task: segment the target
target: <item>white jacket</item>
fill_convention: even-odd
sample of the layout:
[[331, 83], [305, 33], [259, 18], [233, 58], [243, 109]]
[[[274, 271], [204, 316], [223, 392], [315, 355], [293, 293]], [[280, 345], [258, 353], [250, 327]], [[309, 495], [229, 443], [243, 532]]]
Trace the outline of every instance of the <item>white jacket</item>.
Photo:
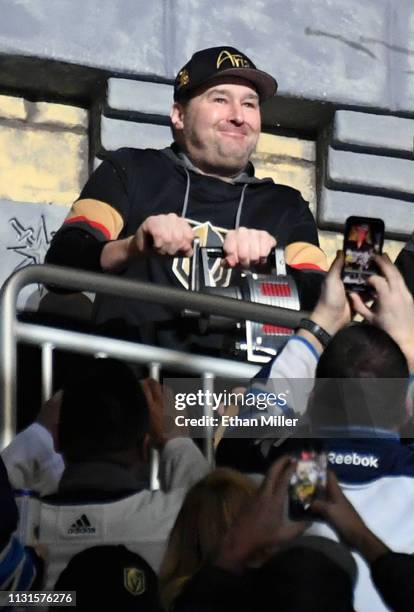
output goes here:
[[49, 557], [46, 578], [45, 588], [52, 589], [59, 575], [73, 555], [88, 547], [107, 544], [124, 544], [131, 550], [143, 556], [154, 569], [158, 571], [163, 555], [168, 536], [177, 516], [188, 488], [208, 473], [209, 467], [205, 458], [192, 441], [187, 438], [176, 438], [167, 443], [161, 455], [160, 472], [166, 475], [167, 481], [162, 483], [163, 490], [155, 491], [145, 490], [116, 501], [80, 504], [65, 504], [41, 502], [40, 527], [39, 541], [47, 545]]

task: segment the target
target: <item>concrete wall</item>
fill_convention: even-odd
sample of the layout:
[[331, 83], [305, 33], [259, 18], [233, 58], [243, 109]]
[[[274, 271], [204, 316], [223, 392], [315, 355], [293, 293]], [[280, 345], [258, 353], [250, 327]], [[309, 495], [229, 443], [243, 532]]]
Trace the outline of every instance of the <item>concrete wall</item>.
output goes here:
[[413, 113], [414, 104], [414, 51], [412, 43], [414, 30], [414, 4], [409, 0], [261, 0], [253, 3], [248, 0], [154, 0], [150, 3], [145, 0], [60, 0], [53, 2], [46, 0], [1, 0], [0, 6], [3, 17], [0, 23], [0, 54], [69, 63], [100, 70], [159, 79], [172, 79], [177, 70], [196, 49], [220, 44], [231, 44], [242, 47], [260, 66], [276, 75], [280, 83], [280, 92], [286, 96], [381, 109], [385, 111]]
[[[66, 215], [68, 204], [76, 198], [88, 175], [88, 112], [83, 109], [65, 105], [42, 102], [30, 102], [24, 98], [0, 95], [0, 212], [1, 216], [0, 233], [1, 256], [0, 261], [0, 285], [11, 272], [23, 266], [35, 263], [43, 263], [44, 255], [54, 232]], [[20, 304], [25, 304], [29, 300], [30, 307], [36, 307], [41, 292], [35, 287], [29, 287], [22, 294]]]

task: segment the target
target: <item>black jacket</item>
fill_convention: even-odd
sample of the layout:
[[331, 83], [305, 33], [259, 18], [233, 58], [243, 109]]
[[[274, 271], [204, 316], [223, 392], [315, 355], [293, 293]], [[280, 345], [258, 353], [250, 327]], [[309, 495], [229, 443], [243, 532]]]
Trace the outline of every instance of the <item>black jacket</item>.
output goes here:
[[[99, 272], [101, 251], [107, 241], [133, 235], [144, 220], [152, 215], [175, 213], [188, 219], [207, 246], [221, 246], [224, 231], [240, 226], [265, 230], [277, 238], [278, 246], [283, 247], [296, 242], [318, 245], [316, 225], [308, 206], [298, 191], [289, 187], [275, 184], [272, 179], [255, 179], [252, 165], [231, 183], [199, 173], [174, 147], [161, 150], [122, 149], [110, 155], [91, 176], [61, 229], [55, 235], [46, 257], [46, 262]], [[131, 327], [136, 329], [136, 339], [168, 346], [195, 349], [191, 344], [198, 333], [189, 340], [188, 333], [191, 326], [188, 320], [182, 321], [173, 307], [131, 301], [121, 298], [101, 295], [95, 299], [94, 319], [116, 335], [131, 337]], [[120, 275], [126, 278], [152, 282], [167, 286], [184, 287], [188, 286], [188, 271], [185, 259], [152, 256], [132, 262]], [[97, 206], [90, 200], [97, 200], [103, 204]], [[226, 281], [220, 277], [216, 284]]]

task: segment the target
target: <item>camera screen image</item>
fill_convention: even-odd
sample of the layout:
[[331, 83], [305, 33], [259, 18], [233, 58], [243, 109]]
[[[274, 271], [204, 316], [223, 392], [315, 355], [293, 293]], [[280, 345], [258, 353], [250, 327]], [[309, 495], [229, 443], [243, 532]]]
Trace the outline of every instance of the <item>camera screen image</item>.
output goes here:
[[380, 254], [382, 250], [383, 236], [383, 228], [380, 223], [372, 222], [357, 222], [347, 225], [344, 246], [345, 261], [342, 276], [343, 281], [346, 285], [351, 286], [353, 291], [365, 291], [367, 284], [367, 278], [373, 274], [378, 273], [378, 269], [374, 259], [375, 255]]
[[289, 491], [291, 510], [295, 514], [302, 512], [306, 512], [313, 501], [317, 498], [321, 498], [325, 497], [326, 491], [327, 465], [327, 458], [326, 453], [319, 453], [315, 451], [306, 450], [299, 453], [297, 461], [296, 469], [290, 480]]

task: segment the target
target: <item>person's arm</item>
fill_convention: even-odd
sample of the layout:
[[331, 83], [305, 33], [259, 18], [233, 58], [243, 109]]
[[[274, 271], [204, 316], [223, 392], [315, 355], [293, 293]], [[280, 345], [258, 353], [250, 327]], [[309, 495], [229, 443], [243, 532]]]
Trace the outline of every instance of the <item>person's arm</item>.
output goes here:
[[57, 232], [53, 238], [45, 259], [46, 263], [83, 269], [90, 271], [102, 271], [101, 262], [101, 255], [104, 248], [109, 241], [117, 240], [123, 229], [130, 208], [128, 158], [128, 153], [122, 150], [109, 156], [92, 174], [83, 188], [78, 200], [74, 202], [62, 226]]
[[[343, 264], [343, 254], [339, 251], [331, 266], [323, 284], [320, 297], [315, 307], [310, 316], [310, 320], [317, 324], [331, 336], [333, 336], [341, 329], [351, 321], [351, 308], [341, 278], [341, 272]], [[295, 332], [295, 337], [303, 338], [314, 350], [316, 357], [323, 353], [324, 347], [315, 335], [306, 329], [300, 328]], [[297, 373], [292, 371], [290, 375], [296, 378], [305, 377], [301, 372]], [[278, 356], [274, 362], [276, 364], [279, 359]], [[265, 365], [264, 371], [268, 369]], [[281, 362], [278, 367], [281, 367]], [[260, 372], [258, 376], [260, 379]]]
[[394, 612], [412, 612], [414, 599], [414, 556], [409, 554], [397, 553], [389, 551], [376, 559], [371, 566], [371, 575], [375, 585], [386, 603]]
[[171, 433], [166, 431], [165, 406], [165, 400], [162, 385], [157, 381], [151, 378], [147, 378], [142, 381], [142, 385], [147, 401], [150, 415], [149, 434], [151, 446], [160, 451], [159, 477], [162, 491], [166, 492], [182, 488], [187, 488], [205, 476], [210, 470], [207, 460], [191, 439], [183, 437], [171, 437]]
[[131, 260], [153, 253], [172, 255], [179, 253], [185, 256], [191, 255], [194, 235], [188, 221], [172, 213], [144, 217], [142, 222], [134, 233], [126, 237], [121, 237], [130, 213], [136, 176], [140, 169], [133, 165], [128, 151], [121, 150], [113, 154], [99, 166], [89, 179], [82, 191], [79, 198], [73, 205], [61, 228], [54, 237], [46, 257], [46, 263], [76, 267], [92, 271], [118, 272], [125, 268]]
[[[247, 391], [255, 394], [262, 393], [272, 393], [277, 395], [288, 390], [289, 399], [288, 404], [289, 408], [295, 412], [301, 414], [305, 411], [309, 395], [312, 389], [316, 366], [320, 355], [323, 351], [324, 347], [315, 335], [305, 329], [298, 329], [275, 359], [264, 367], [252, 381]], [[331, 267], [325, 279], [319, 301], [310, 316], [311, 320], [332, 336], [350, 321], [351, 311], [340, 275], [343, 263], [343, 256], [338, 254]], [[284, 413], [279, 406], [269, 405], [267, 409], [269, 413]], [[301, 380], [300, 389], [296, 386], [294, 380]]]
[[295, 469], [295, 465], [288, 456], [284, 456], [275, 462], [269, 470], [258, 492], [250, 504], [243, 509], [234, 525], [230, 529], [224, 538], [215, 562], [216, 566], [222, 569], [233, 573], [240, 574], [249, 567], [250, 563], [258, 557], [269, 556], [273, 555], [286, 543], [302, 534], [308, 526], [305, 522], [287, 520], [285, 513], [285, 504], [290, 479]]
[[5, 466], [0, 456], [0, 584], [2, 589], [15, 590], [28, 590], [34, 586], [38, 588], [42, 586], [41, 580], [43, 571], [43, 563], [34, 550], [23, 546], [14, 533], [18, 525], [18, 510], [11, 485]]
[[[2, 588], [7, 587], [9, 591], [19, 591], [40, 590], [43, 586], [44, 561], [37, 553], [35, 549], [23, 546], [16, 536], [11, 536], [9, 542], [0, 551], [0, 575]], [[2, 610], [10, 608], [4, 608], [2, 606]]]
[[403, 277], [406, 284], [412, 295], [414, 295], [414, 234], [412, 234], [407, 242], [404, 247], [399, 254], [395, 262], [395, 264], [398, 269]]
[[335, 473], [329, 469], [327, 480], [327, 496], [326, 500], [315, 500], [312, 505], [312, 510], [321, 516], [337, 532], [340, 537], [347, 545], [356, 550], [363, 556], [368, 563], [372, 563], [389, 551], [388, 547], [371, 532], [351, 503], [347, 499], [338, 483]]
[[370, 323], [379, 327], [386, 331], [397, 343], [406, 357], [410, 372], [414, 374], [414, 303], [413, 298], [396, 266], [392, 264], [388, 256], [384, 254], [375, 258], [380, 269], [382, 276], [376, 275], [371, 276], [368, 281], [375, 290], [377, 296], [373, 308], [369, 309], [357, 294], [352, 295], [354, 309]]
[[291, 228], [285, 248], [285, 258], [287, 265], [299, 270], [310, 271], [324, 271], [328, 270], [328, 264], [326, 256], [320, 247], [317, 228], [314, 218], [310, 210], [308, 202], [304, 200], [297, 191], [297, 197], [296, 206], [294, 207], [295, 213], [291, 221]]
[[316, 271], [326, 271], [328, 267], [327, 259], [325, 254], [320, 247], [304, 242], [296, 242], [288, 245], [285, 249], [285, 257], [287, 265], [288, 265], [299, 270]]
[[367, 527], [360, 516], [352, 505], [347, 499], [338, 483], [334, 472], [328, 471], [327, 500], [316, 500], [312, 505], [312, 510], [318, 513], [330, 524], [349, 547], [360, 553], [370, 566], [372, 578], [377, 589], [389, 607], [396, 612], [408, 612], [412, 610], [414, 598], [414, 555], [393, 552]]
[[[154, 379], [148, 377], [141, 382], [146, 397], [149, 410], [149, 441], [152, 447], [160, 451], [159, 477], [161, 490], [165, 492], [171, 492], [178, 489], [186, 489], [205, 476], [210, 470], [210, 466], [202, 453], [190, 438], [176, 436], [172, 437], [175, 432], [167, 431], [168, 421], [165, 414], [165, 395], [168, 395], [169, 389], [163, 391], [162, 385]], [[184, 435], [180, 431], [180, 436]]]
[[[343, 265], [343, 254], [338, 252], [325, 279], [320, 297], [316, 306], [311, 314], [310, 319], [332, 336], [343, 327], [351, 321], [351, 308], [341, 278], [341, 272]], [[323, 352], [324, 348], [320, 341], [310, 332], [304, 329], [299, 329], [297, 335], [301, 336], [311, 343], [320, 354]]]
[[104, 212], [109, 205], [95, 200], [80, 200], [75, 203], [71, 214], [75, 214], [74, 207], [83, 214], [76, 215], [75, 219], [82, 219], [69, 225], [71, 217], [67, 218], [63, 227], [55, 236], [46, 257], [46, 263], [76, 267], [90, 271], [118, 272], [125, 268], [132, 260], [154, 253], [166, 255], [175, 255], [179, 253], [185, 256], [190, 256], [192, 252], [193, 231], [187, 221], [174, 214], [152, 216], [147, 218], [139, 227], [136, 233], [126, 238], [118, 239], [118, 232], [100, 234], [96, 231], [92, 235], [86, 226], [93, 221], [89, 208], [101, 207]]
[[174, 213], [149, 216], [140, 226], [134, 234], [124, 239], [106, 243], [102, 251], [100, 261], [102, 269], [106, 271], [117, 271], [124, 268], [131, 260], [153, 253], [171, 256], [179, 254], [189, 258], [192, 254], [192, 244], [194, 237], [194, 232], [186, 219], [178, 216]]
[[18, 434], [2, 452], [1, 455], [6, 466], [10, 481], [14, 489], [30, 489], [36, 491], [41, 495], [47, 495], [56, 492], [64, 467], [62, 456], [55, 452], [52, 435], [41, 423], [34, 423]]
[[159, 474], [160, 481], [162, 490], [168, 492], [174, 489], [188, 488], [207, 475], [210, 470], [210, 466], [204, 456], [194, 442], [189, 438], [175, 438], [167, 441], [161, 452]]
[[15, 436], [8, 446], [2, 451], [1, 455], [7, 468], [10, 481], [14, 489], [31, 489], [42, 495], [52, 494], [56, 491], [64, 468], [63, 460], [60, 454], [56, 452], [57, 429], [59, 420], [62, 392], [59, 391], [43, 404], [36, 421]]

